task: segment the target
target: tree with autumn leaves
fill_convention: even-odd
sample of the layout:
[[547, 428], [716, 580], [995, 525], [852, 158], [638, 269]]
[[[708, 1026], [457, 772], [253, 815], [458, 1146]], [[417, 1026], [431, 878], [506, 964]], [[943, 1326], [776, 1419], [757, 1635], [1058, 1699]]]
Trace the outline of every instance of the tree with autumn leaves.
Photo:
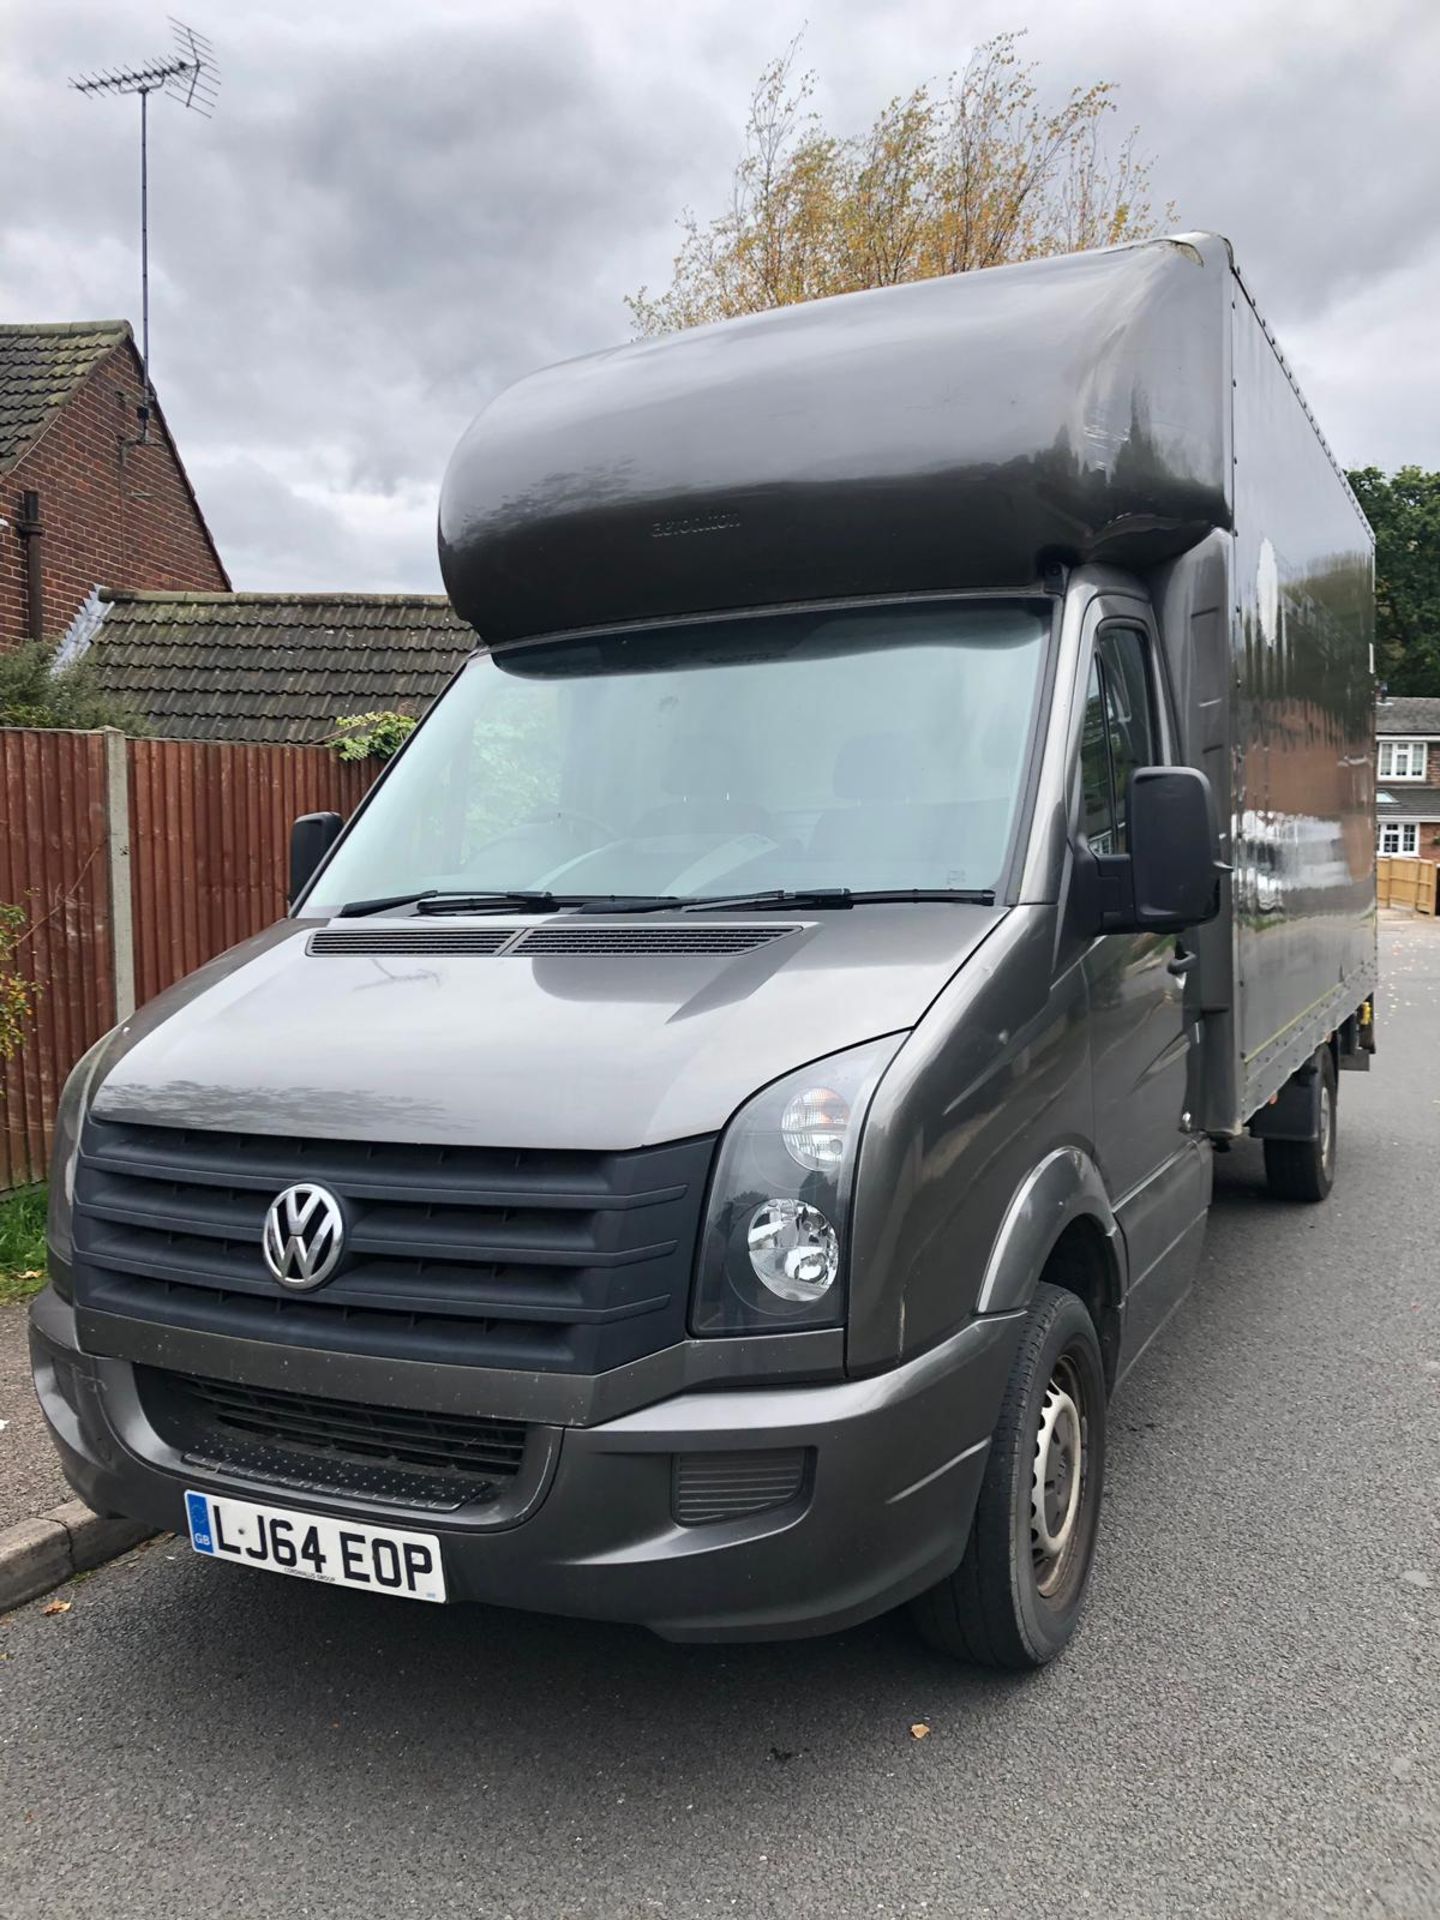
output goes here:
[[978, 47], [963, 69], [942, 84], [920, 86], [886, 105], [869, 128], [858, 134], [832, 134], [812, 106], [815, 75], [795, 75], [799, 39], [763, 71], [751, 98], [743, 153], [735, 168], [728, 208], [705, 224], [687, 210], [671, 286], [653, 299], [645, 288], [627, 301], [640, 333], [651, 335], [830, 295], [1143, 238], [1158, 230], [1149, 194], [1150, 166], [1133, 131], [1112, 147], [1104, 135], [1117, 107], [1111, 82], [1075, 87], [1056, 108], [1042, 105], [1034, 65], [1021, 60], [1018, 34], [1004, 34]]

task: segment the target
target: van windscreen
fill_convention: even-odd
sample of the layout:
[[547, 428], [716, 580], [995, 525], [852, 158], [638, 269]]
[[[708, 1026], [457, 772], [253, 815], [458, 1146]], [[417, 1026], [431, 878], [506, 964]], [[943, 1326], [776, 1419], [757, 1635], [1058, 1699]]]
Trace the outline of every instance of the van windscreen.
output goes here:
[[1050, 619], [1046, 606], [963, 601], [761, 615], [512, 648], [475, 658], [448, 689], [322, 874], [305, 914], [333, 912], [348, 900], [422, 891], [550, 890], [558, 895], [711, 897], [767, 888], [990, 890], [999, 881], [1022, 788]]

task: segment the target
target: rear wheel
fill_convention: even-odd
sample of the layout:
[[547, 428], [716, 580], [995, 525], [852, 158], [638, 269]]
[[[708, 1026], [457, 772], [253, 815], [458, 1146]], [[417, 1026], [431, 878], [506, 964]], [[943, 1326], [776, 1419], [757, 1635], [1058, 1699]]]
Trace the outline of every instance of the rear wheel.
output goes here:
[[1328, 1045], [1321, 1048], [1317, 1056], [1319, 1079], [1319, 1130], [1315, 1139], [1298, 1141], [1275, 1139], [1264, 1140], [1264, 1160], [1267, 1184], [1272, 1196], [1291, 1201], [1317, 1203], [1327, 1198], [1334, 1184], [1338, 1146], [1337, 1113], [1337, 1077], [1333, 1053]]
[[1099, 1342], [1089, 1313], [1077, 1296], [1044, 1283], [1037, 1290], [994, 1433], [969, 1544], [960, 1568], [913, 1603], [912, 1612], [924, 1637], [939, 1650], [974, 1663], [1015, 1670], [1042, 1666], [1062, 1650], [1075, 1630], [1092, 1564], [1103, 1485], [1106, 1423], [1106, 1389]]

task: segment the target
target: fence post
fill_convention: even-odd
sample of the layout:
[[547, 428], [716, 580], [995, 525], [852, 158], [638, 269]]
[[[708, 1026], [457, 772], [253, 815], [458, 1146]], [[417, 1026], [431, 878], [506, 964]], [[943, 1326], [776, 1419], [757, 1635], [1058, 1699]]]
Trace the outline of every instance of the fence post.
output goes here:
[[115, 728], [104, 730], [106, 763], [106, 832], [109, 881], [109, 918], [111, 966], [117, 1023], [135, 1011], [134, 929], [131, 872], [131, 851], [127, 737]]

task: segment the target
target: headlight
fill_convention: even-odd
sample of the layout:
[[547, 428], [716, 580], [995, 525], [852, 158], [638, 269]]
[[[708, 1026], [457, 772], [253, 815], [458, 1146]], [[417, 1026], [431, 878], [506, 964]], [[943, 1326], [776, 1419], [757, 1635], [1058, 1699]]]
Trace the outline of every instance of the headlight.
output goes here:
[[847, 1216], [860, 1133], [873, 1090], [904, 1036], [893, 1035], [820, 1061], [764, 1089], [731, 1119], [720, 1146], [701, 1243], [691, 1327], [698, 1336], [837, 1325], [844, 1317]]
[[834, 1090], [823, 1087], [808, 1088], [788, 1103], [781, 1120], [781, 1132], [787, 1151], [800, 1167], [813, 1171], [838, 1166], [842, 1160], [851, 1117], [849, 1103]]
[[839, 1239], [836, 1229], [823, 1213], [800, 1201], [774, 1197], [763, 1202], [751, 1216], [747, 1237], [751, 1265], [763, 1285], [779, 1299], [794, 1304], [810, 1304], [820, 1300], [839, 1277]]

